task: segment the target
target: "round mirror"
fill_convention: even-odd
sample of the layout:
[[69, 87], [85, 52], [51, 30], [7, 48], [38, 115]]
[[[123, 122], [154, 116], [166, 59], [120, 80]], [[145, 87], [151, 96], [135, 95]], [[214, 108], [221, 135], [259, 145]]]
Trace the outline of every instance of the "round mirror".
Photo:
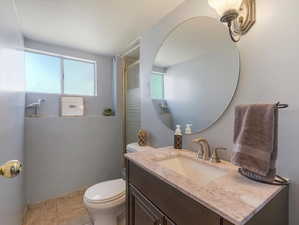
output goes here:
[[192, 133], [199, 132], [207, 128], [218, 120], [230, 103], [237, 88], [239, 76], [239, 54], [237, 49], [234, 44], [230, 39], [225, 26], [215, 19], [207, 17], [197, 17], [186, 21], [175, 28], [167, 37], [160, 48], [153, 64], [151, 79], [151, 96], [154, 107], [161, 121], [168, 127], [173, 130], [179, 125], [183, 128], [188, 124], [192, 124]]

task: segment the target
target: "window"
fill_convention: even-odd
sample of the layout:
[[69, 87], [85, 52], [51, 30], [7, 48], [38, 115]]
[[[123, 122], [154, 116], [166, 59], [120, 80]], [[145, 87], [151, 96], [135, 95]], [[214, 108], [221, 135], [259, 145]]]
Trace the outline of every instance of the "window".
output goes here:
[[95, 62], [90, 62], [75, 60], [60, 56], [54, 56], [31, 52], [26, 52], [25, 55], [26, 77], [26, 91], [29, 92], [48, 93], [55, 94], [76, 95], [97, 96], [96, 83], [97, 79], [96, 75], [95, 66]]
[[152, 99], [156, 99], [163, 100], [164, 98], [164, 74], [160, 73], [156, 73], [154, 72], [152, 73], [151, 82], [151, 95]]
[[26, 90], [29, 92], [52, 93], [60, 93], [61, 89], [61, 65], [59, 57], [54, 57], [45, 55], [30, 53], [26, 53], [25, 57], [26, 73]]
[[95, 95], [95, 68], [94, 64], [90, 63], [83, 63], [83, 62], [66, 59], [63, 60], [64, 64], [64, 92], [65, 94], [76, 95], [88, 95], [92, 96]]

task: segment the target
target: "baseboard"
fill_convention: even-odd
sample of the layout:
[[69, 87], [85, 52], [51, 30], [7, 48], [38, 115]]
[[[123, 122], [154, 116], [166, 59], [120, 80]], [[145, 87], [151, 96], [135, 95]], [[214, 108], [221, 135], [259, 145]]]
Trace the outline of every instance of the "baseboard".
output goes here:
[[26, 224], [25, 223], [26, 215], [28, 211], [28, 206], [27, 203], [24, 207], [22, 219], [22, 225]]

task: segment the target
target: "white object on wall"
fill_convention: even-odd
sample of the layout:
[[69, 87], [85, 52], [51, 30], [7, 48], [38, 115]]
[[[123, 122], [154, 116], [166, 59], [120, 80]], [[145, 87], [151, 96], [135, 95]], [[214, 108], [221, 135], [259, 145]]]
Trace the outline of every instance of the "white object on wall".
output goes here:
[[82, 97], [61, 97], [61, 116], [84, 116], [84, 98]]

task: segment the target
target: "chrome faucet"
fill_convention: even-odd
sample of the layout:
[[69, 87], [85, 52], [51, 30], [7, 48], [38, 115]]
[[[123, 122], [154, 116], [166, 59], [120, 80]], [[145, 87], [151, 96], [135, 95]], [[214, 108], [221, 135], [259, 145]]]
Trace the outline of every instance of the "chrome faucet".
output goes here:
[[197, 153], [197, 158], [200, 159], [206, 160], [210, 160], [211, 155], [211, 151], [210, 146], [207, 140], [203, 138], [198, 138], [191, 141], [194, 143], [196, 143], [200, 145], [200, 148]]

